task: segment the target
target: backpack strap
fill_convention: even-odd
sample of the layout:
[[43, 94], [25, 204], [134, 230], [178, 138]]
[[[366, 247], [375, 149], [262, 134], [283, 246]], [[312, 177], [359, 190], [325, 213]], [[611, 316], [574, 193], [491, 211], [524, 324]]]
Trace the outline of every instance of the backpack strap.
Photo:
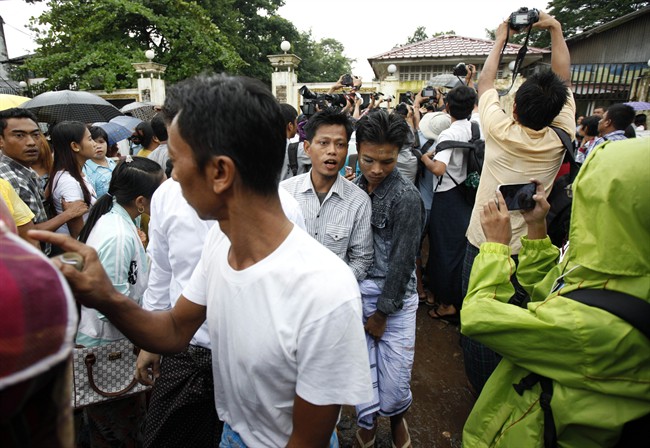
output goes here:
[[473, 142], [481, 139], [480, 132], [480, 128], [479, 124], [475, 121], [471, 121], [471, 125], [472, 137], [470, 141], [471, 142]]
[[299, 142], [290, 143], [287, 149], [288, 153], [289, 166], [294, 176], [298, 175], [297, 174], [298, 168], [297, 153]]
[[637, 329], [650, 339], [650, 303], [646, 301], [625, 293], [610, 290], [594, 289], [580, 289], [561, 295], [584, 304], [602, 309], [626, 321]]
[[572, 138], [567, 132], [560, 128], [555, 126], [549, 126], [557, 135], [561, 141], [565, 149], [565, 153], [563, 163], [569, 163], [570, 167], [570, 178], [571, 184], [576, 177], [579, 170], [580, 166], [575, 160], [575, 149]]
[[439, 152], [445, 150], [459, 148], [466, 148], [471, 150], [475, 149], [474, 143], [467, 142], [448, 140], [439, 143], [436, 147], [436, 152]]
[[553, 389], [552, 380], [546, 377], [533, 373], [531, 373], [520, 380], [519, 384], [513, 384], [513, 388], [521, 397], [524, 392], [533, 388], [533, 386], [539, 382], [542, 390], [539, 400], [540, 406], [543, 412], [544, 418], [544, 448], [553, 448], [557, 447], [557, 434], [553, 416], [552, 410], [550, 405], [553, 393]]

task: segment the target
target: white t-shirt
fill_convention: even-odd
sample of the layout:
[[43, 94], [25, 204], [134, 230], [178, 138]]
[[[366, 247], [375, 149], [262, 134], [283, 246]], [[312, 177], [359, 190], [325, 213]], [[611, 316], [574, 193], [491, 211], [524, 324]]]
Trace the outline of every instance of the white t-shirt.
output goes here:
[[[440, 184], [438, 184], [438, 179], [434, 179], [434, 188], [436, 192], [445, 192], [457, 186], [451, 179], [450, 176], [459, 184], [465, 181], [467, 174], [467, 168], [464, 162], [469, 150], [462, 148], [455, 148], [441, 151], [436, 153], [433, 159], [446, 164], [446, 171], [440, 179]], [[471, 122], [465, 119], [463, 120], [457, 120], [451, 123], [450, 127], [440, 133], [437, 145], [444, 141], [451, 140], [456, 141], [467, 142], [472, 138], [471, 127]]]
[[[52, 184], [54, 188], [52, 195], [55, 209], [58, 215], [63, 212], [61, 201], [63, 199], [67, 202], [71, 202], [80, 200], [84, 200], [82, 188], [78, 181], [67, 171], [58, 171], [55, 175]], [[86, 176], [83, 176], [84, 182], [91, 195], [91, 206], [97, 201], [96, 194], [93, 186], [88, 180]], [[67, 223], [57, 229], [55, 233], [60, 233], [69, 235], [69, 231]], [[82, 216], [85, 223], [88, 212]]]
[[[169, 178], [156, 191], [151, 199], [149, 231], [149, 241], [147, 252], [151, 259], [151, 269], [147, 289], [144, 294], [143, 308], [150, 310], [165, 310], [174, 306], [188, 282], [200, 258], [203, 246], [211, 227], [219, 224], [213, 220], [202, 220], [184, 198], [179, 182]], [[301, 228], [306, 225], [298, 202], [289, 194], [280, 187], [279, 194], [283, 210], [289, 219]], [[210, 349], [210, 342], [207, 326], [205, 322], [197, 331], [190, 344]]]
[[231, 241], [215, 226], [209, 232], [200, 261], [183, 293], [186, 298], [200, 305], [207, 306], [207, 318], [213, 353], [213, 372], [215, 379], [215, 400], [219, 417], [226, 422], [240, 435], [247, 446], [286, 446], [292, 431], [293, 404], [296, 395], [315, 405], [341, 404], [352, 406], [372, 399], [372, 387], [362, 317], [359, 288], [353, 274], [344, 262], [302, 230], [295, 226], [287, 238], [274, 252], [252, 266], [240, 271], [233, 270], [227, 260]]

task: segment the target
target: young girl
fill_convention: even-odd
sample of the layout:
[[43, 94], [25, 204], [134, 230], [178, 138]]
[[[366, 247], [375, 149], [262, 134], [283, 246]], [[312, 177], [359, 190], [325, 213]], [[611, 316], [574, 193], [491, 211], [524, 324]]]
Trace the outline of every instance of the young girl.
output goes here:
[[[83, 200], [89, 207], [96, 202], [96, 193], [93, 187], [82, 173], [82, 168], [86, 161], [95, 155], [95, 143], [86, 125], [80, 122], [68, 121], [56, 124], [51, 132], [51, 139], [54, 150], [54, 162], [46, 190], [46, 195], [51, 201], [58, 215], [63, 212], [63, 201], [68, 202]], [[81, 217], [74, 218], [56, 230], [57, 233], [66, 233], [76, 239], [79, 234], [88, 214]]]
[[116, 165], [115, 161], [107, 157], [108, 145], [109, 138], [105, 130], [97, 126], [90, 126], [89, 129], [92, 137], [96, 144], [96, 149], [93, 157], [86, 162], [83, 168], [83, 172], [96, 191], [98, 198], [102, 196], [107, 192], [111, 179], [111, 175]]
[[[140, 304], [147, 285], [149, 265], [145, 250], [134, 221], [143, 213], [149, 213], [150, 201], [154, 192], [165, 179], [165, 175], [160, 165], [150, 159], [128, 156], [114, 169], [107, 193], [99, 198], [89, 213], [88, 219], [80, 234], [79, 239], [95, 249], [101, 263], [116, 289]], [[124, 446], [139, 446], [142, 425], [145, 414], [144, 394], [139, 394], [127, 398], [87, 407], [85, 410], [93, 446], [109, 446], [111, 441], [119, 441]], [[97, 346], [124, 338], [123, 334], [97, 310], [82, 307], [76, 342], [87, 347]]]

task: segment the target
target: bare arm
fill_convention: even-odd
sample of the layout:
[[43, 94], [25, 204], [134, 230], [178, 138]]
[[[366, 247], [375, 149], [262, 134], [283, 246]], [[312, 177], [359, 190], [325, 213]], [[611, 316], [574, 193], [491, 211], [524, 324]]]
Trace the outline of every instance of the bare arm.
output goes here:
[[479, 98], [486, 91], [494, 88], [494, 83], [497, 73], [501, 51], [506, 41], [508, 34], [508, 22], [502, 22], [497, 29], [496, 32], [495, 42], [493, 47], [485, 62], [480, 76], [478, 82], [478, 94]]
[[62, 201], [63, 212], [49, 220], [34, 225], [36, 230], [54, 231], [69, 221], [77, 217], [80, 217], [88, 211], [88, 206], [83, 200], [68, 202]]
[[38, 242], [28, 236], [27, 231], [35, 229], [35, 225], [33, 221], [29, 221], [29, 222], [21, 226], [17, 226], [17, 231], [19, 236], [40, 250], [40, 246]]
[[553, 72], [564, 82], [567, 87], [571, 86], [570, 54], [568, 48], [564, 39], [561, 24], [555, 18], [540, 10], [539, 14], [540, 18], [539, 21], [533, 24], [533, 28], [546, 29], [550, 31], [552, 52], [551, 55], [551, 67]]
[[82, 217], [75, 217], [67, 222], [69, 234], [74, 238], [77, 239], [84, 225], [84, 222]]
[[437, 160], [433, 160], [434, 152], [423, 154], [421, 160], [427, 169], [435, 175], [438, 176], [442, 176], [446, 171], [446, 164]]
[[286, 448], [311, 447], [320, 447], [324, 448], [329, 446], [329, 442], [334, 430], [341, 406], [339, 405], [330, 405], [320, 406], [314, 405], [304, 400], [300, 396], [296, 395], [293, 407], [293, 430]]
[[184, 349], [189, 343], [191, 338], [206, 318], [205, 307], [196, 304], [181, 296], [175, 306], [171, 310], [154, 312], [146, 311], [132, 300], [116, 291], [102, 266], [94, 249], [66, 235], [40, 231], [30, 231], [28, 235], [35, 240], [51, 243], [60, 247], [67, 252], [75, 252], [81, 255], [84, 261], [82, 271], [78, 271], [70, 265], [64, 265], [57, 262], [62, 273], [66, 278], [77, 300], [85, 306], [96, 309], [106, 316], [132, 342], [150, 352], [157, 353], [175, 353]]

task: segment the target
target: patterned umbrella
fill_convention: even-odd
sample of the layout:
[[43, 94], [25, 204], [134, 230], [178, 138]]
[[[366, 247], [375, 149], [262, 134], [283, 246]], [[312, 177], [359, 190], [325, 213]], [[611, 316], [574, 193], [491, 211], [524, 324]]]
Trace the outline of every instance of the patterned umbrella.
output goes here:
[[101, 122], [105, 122], [113, 118], [122, 114], [117, 108], [102, 98], [92, 93], [81, 91], [76, 91], [65, 90], [42, 93], [24, 104], [21, 107], [32, 110], [37, 116], [39, 121], [51, 124], [57, 123], [63, 121], [80, 121], [84, 123]]
[[630, 105], [635, 111], [639, 111], [650, 110], [650, 102], [632, 101], [634, 102], [627, 102], [623, 104]]
[[122, 115], [113, 118], [108, 122], [115, 123], [129, 129], [132, 134], [136, 126], [144, 120], [130, 116]]
[[131, 115], [144, 121], [150, 121], [157, 112], [156, 108], [154, 103], [148, 102], [132, 102], [122, 107], [120, 110], [122, 113]]
[[108, 146], [112, 146], [114, 144], [131, 136], [133, 131], [126, 127], [114, 122], [97, 122], [92, 125], [100, 127], [106, 131], [108, 138]]
[[0, 110], [4, 110], [20, 106], [29, 100], [31, 98], [16, 95], [6, 94], [0, 94]]

